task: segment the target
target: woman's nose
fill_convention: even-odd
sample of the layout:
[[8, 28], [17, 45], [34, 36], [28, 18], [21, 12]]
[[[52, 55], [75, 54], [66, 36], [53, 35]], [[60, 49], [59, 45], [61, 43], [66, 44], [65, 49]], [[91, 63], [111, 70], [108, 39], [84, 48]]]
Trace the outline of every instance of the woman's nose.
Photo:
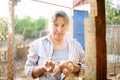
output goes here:
[[58, 32], [62, 32], [62, 28], [59, 26], [57, 29]]

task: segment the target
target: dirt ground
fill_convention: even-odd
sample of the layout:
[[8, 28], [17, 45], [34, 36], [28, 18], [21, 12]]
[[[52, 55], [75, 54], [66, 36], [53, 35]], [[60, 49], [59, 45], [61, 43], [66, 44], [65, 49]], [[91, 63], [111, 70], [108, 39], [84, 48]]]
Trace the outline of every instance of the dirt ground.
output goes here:
[[24, 66], [26, 61], [26, 59], [19, 59], [13, 62], [15, 63], [14, 70], [14, 80], [35, 80], [31, 78], [28, 78], [25, 74], [24, 70]]
[[[24, 66], [26, 61], [26, 55], [22, 56], [21, 55], [20, 53], [19, 55], [16, 55], [18, 56], [14, 59], [13, 63], [14, 67], [13, 65], [14, 80], [35, 80], [31, 78], [28, 78], [25, 74], [24, 70]], [[120, 62], [116, 63], [117, 64], [110, 62], [108, 62], [107, 65], [107, 74], [108, 80], [120, 80]], [[6, 72], [7, 74], [6, 62], [2, 62], [4, 63], [0, 63], [0, 80], [7, 80], [6, 77], [7, 77]], [[26, 51], [22, 50], [20, 51], [24, 51], [24, 52]]]

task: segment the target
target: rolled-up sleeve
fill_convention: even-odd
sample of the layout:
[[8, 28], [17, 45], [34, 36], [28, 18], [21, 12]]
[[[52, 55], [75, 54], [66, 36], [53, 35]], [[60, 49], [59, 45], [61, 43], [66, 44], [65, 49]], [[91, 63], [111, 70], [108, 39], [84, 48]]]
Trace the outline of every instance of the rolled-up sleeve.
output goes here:
[[84, 76], [85, 74], [85, 53], [80, 43], [76, 41], [75, 42], [76, 46], [76, 50], [79, 52], [77, 52], [79, 56], [78, 59], [79, 62], [76, 63], [79, 65], [80, 65], [80, 69], [79, 76]]
[[80, 63], [80, 70], [79, 74], [80, 76], [84, 76], [85, 74], [85, 55], [84, 54], [80, 54], [81, 58], [80, 59], [79, 65]]
[[32, 72], [33, 68], [37, 65], [38, 57], [38, 55], [36, 53], [36, 49], [34, 48], [36, 48], [34, 43], [32, 44], [31, 45], [29, 49], [29, 53], [27, 57], [27, 60], [25, 66], [25, 74], [30, 77], [32, 77]]

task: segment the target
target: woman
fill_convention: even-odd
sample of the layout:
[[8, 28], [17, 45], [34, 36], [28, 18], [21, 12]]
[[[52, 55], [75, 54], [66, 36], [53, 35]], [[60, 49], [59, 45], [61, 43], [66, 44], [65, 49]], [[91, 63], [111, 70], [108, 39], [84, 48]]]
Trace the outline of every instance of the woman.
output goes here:
[[61, 80], [65, 77], [70, 75], [68, 74], [80, 74], [84, 72], [84, 52], [81, 45], [75, 40], [71, 38], [66, 34], [68, 26], [68, 17], [66, 13], [62, 11], [56, 11], [54, 15], [52, 17], [52, 28], [50, 34], [49, 34], [46, 36], [38, 39], [34, 41], [30, 47], [29, 51], [28, 58], [25, 65], [25, 71], [27, 75], [32, 77], [35, 78], [39, 78], [39, 80]]

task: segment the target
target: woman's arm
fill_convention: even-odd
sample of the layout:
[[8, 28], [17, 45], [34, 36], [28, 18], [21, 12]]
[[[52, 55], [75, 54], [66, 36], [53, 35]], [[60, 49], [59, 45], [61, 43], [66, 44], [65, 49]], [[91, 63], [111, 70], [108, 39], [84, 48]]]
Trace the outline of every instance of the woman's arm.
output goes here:
[[34, 78], [38, 77], [42, 75], [46, 72], [51, 72], [49, 73], [53, 72], [55, 65], [55, 63], [51, 61], [46, 61], [43, 66], [35, 66], [32, 71], [32, 75]]
[[46, 72], [46, 70], [44, 66], [35, 66], [32, 71], [32, 77], [35, 78], [36, 78], [42, 75]]

